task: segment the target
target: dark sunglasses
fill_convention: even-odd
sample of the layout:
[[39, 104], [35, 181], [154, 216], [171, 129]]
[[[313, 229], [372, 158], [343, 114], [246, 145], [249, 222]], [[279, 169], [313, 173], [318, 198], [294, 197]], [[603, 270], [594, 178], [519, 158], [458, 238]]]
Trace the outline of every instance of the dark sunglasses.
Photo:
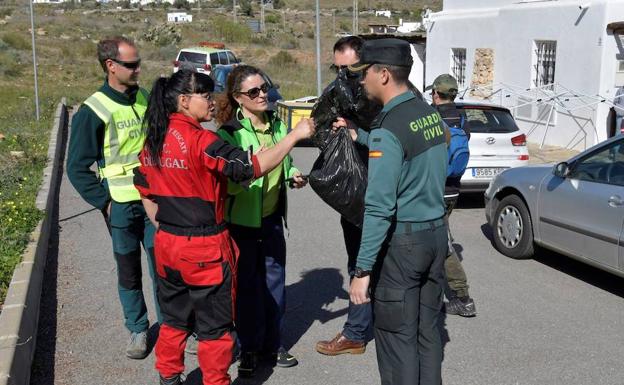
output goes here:
[[141, 66], [141, 59], [136, 60], [138, 61], [128, 62], [115, 59], [110, 59], [114, 62], [121, 65], [126, 68], [132, 70], [134, 70]]
[[267, 83], [263, 83], [260, 87], [255, 87], [250, 89], [246, 91], [241, 91], [238, 93], [247, 95], [252, 100], [258, 97], [259, 96], [261, 91], [266, 95], [271, 88]]

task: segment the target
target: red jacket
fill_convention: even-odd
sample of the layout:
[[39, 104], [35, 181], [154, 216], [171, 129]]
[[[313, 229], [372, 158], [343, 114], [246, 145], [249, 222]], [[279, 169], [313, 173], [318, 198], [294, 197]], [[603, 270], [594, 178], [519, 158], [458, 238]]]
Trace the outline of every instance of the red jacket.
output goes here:
[[145, 147], [139, 156], [142, 165], [135, 169], [134, 183], [142, 196], [152, 200], [159, 205], [156, 217], [162, 230], [179, 235], [210, 235], [218, 233], [225, 229], [224, 212], [228, 178], [237, 183], [247, 184], [261, 174], [256, 156], [252, 153], [228, 144], [213, 132], [203, 129], [197, 121], [180, 113], [175, 113], [170, 116], [170, 121], [158, 167]]

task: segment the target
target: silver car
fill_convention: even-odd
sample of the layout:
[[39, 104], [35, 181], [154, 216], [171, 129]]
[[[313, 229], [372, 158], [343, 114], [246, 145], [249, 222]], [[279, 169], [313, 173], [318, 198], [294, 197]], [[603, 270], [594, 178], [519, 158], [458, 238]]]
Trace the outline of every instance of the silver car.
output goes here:
[[519, 259], [532, 257], [535, 245], [545, 247], [618, 275], [624, 277], [624, 136], [617, 136], [597, 145], [564, 162], [554, 165], [529, 166], [509, 169], [498, 175], [491, 183], [485, 193], [485, 211], [487, 220], [493, 231], [493, 242], [498, 251], [509, 257]]

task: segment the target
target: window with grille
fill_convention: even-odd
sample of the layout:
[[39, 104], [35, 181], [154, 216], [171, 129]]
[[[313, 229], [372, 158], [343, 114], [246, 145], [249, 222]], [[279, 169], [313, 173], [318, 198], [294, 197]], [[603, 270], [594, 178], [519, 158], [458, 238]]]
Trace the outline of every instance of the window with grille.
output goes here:
[[451, 48], [451, 73], [456, 79], [458, 83], [459, 88], [461, 89], [465, 88], [466, 72], [466, 48]]
[[[533, 86], [540, 87], [554, 84], [555, 80], [556, 54], [557, 41], [535, 41], [533, 55]], [[544, 87], [548, 88], [552, 89], [552, 87]]]

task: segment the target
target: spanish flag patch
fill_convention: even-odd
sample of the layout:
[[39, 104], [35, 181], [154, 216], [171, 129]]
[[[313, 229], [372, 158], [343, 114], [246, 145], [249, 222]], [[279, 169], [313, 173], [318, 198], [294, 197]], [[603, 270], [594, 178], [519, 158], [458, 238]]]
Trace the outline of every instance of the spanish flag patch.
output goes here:
[[369, 158], [379, 158], [383, 156], [383, 152], [381, 151], [369, 151]]

